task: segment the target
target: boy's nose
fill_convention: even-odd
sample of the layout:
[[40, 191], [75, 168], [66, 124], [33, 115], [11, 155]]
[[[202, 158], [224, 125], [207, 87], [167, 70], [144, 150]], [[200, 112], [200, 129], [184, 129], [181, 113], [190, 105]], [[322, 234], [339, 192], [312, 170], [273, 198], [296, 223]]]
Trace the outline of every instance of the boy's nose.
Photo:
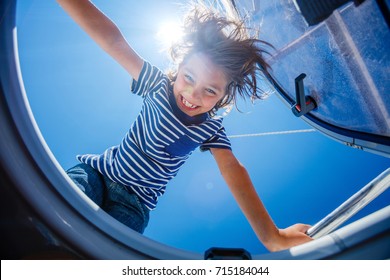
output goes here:
[[200, 89], [199, 89], [195, 87], [193, 87], [191, 93], [191, 97], [195, 99], [195, 100], [199, 100], [201, 95], [201, 93]]

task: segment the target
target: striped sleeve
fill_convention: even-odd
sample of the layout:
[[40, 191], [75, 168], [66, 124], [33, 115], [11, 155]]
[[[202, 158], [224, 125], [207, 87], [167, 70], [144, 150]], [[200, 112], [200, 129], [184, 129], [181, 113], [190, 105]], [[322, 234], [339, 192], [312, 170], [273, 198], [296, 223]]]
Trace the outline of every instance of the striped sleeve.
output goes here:
[[206, 151], [210, 149], [211, 148], [216, 148], [227, 149], [232, 150], [230, 141], [227, 136], [224, 128], [222, 127], [216, 134], [206, 141], [200, 146], [200, 150], [202, 151]]
[[154, 90], [155, 89], [159, 87], [162, 80], [163, 72], [159, 69], [157, 67], [153, 66], [148, 62], [144, 61], [138, 80], [132, 80], [131, 86], [131, 90], [133, 93], [142, 97], [145, 97], [149, 92], [153, 92]]

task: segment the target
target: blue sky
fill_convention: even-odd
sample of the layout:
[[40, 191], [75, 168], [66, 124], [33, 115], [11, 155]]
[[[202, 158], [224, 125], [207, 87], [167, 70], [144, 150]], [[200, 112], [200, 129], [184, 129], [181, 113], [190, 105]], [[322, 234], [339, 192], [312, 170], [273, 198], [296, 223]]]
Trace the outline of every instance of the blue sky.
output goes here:
[[[120, 66], [96, 46], [58, 6], [55, 1], [40, 1], [27, 0], [18, 2], [18, 35], [21, 66], [28, 98], [38, 125], [48, 145], [62, 167], [66, 169], [76, 164], [75, 154], [103, 152], [105, 148], [118, 144], [139, 112], [142, 100], [130, 94], [130, 78]], [[297, 222], [314, 224], [375, 177], [390, 166], [390, 159], [347, 147], [330, 139], [319, 132], [242, 138], [232, 139], [233, 151], [248, 170], [259, 194], [278, 227], [286, 227]], [[242, 247], [255, 254], [266, 252], [255, 236], [236, 204], [221, 177], [212, 156], [208, 153], [196, 151], [169, 185], [157, 208], [151, 215], [151, 220], [145, 235], [163, 243], [191, 251], [202, 252], [211, 247]], [[168, 64], [157, 36], [159, 27], [177, 18], [177, 6], [165, 1], [96, 1], [94, 2], [115, 21], [135, 50], [146, 59], [164, 69]], [[258, 102], [253, 106], [248, 103], [241, 106], [244, 113], [234, 111], [225, 118], [225, 127], [229, 135], [303, 129], [311, 128], [297, 117], [273, 94], [267, 100]], [[390, 195], [389, 190], [359, 213], [356, 218], [389, 204]]]

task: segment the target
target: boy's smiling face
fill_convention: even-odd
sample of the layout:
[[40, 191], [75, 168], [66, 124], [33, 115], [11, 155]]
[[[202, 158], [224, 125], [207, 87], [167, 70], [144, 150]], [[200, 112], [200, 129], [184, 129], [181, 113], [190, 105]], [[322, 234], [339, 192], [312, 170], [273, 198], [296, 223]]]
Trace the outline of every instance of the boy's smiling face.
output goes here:
[[227, 80], [223, 71], [217, 66], [205, 55], [201, 53], [195, 53], [187, 61], [182, 63], [179, 67], [177, 77], [173, 89], [176, 102], [181, 111], [182, 111], [189, 116], [196, 116], [210, 111], [214, 108], [218, 101], [222, 99], [226, 92], [227, 84]]

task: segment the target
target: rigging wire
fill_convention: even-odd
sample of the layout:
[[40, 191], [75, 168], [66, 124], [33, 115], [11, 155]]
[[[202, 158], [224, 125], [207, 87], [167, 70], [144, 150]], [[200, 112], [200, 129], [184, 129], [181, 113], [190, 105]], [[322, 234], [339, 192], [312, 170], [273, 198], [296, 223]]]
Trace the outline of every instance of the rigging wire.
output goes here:
[[235, 138], [254, 137], [258, 137], [272, 135], [294, 134], [297, 133], [307, 133], [314, 132], [317, 130], [313, 129], [304, 129], [300, 130], [290, 130], [282, 131], [266, 132], [260, 133], [244, 134], [240, 134], [227, 136], [230, 138]]

